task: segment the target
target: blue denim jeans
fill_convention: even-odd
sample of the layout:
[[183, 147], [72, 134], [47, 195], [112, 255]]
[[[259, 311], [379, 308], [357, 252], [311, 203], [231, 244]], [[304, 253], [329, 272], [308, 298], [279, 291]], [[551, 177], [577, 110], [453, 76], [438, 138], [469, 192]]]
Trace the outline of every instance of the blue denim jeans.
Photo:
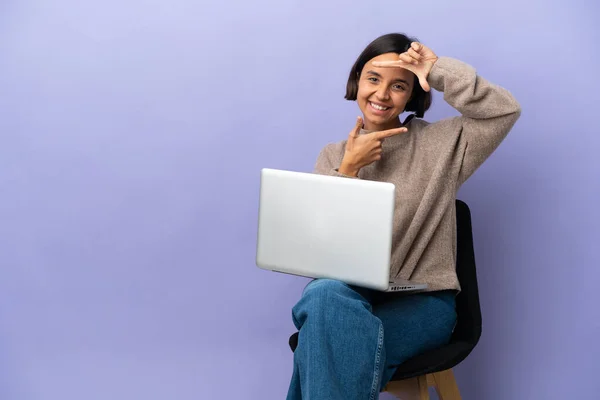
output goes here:
[[318, 279], [310, 282], [305, 288], [301, 298], [292, 311], [293, 321], [299, 332], [298, 345], [294, 353], [294, 365], [287, 400], [374, 400], [392, 377], [398, 365], [419, 353], [442, 346], [449, 341], [456, 322], [455, 301], [455, 291], [447, 291], [424, 293], [402, 294], [383, 293], [351, 286], [336, 280]]

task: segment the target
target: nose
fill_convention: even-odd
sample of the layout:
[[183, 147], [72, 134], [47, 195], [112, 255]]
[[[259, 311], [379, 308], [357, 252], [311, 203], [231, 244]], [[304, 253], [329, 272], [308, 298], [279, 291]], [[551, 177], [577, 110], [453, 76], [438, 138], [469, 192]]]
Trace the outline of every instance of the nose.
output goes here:
[[381, 85], [377, 90], [376, 92], [376, 96], [378, 99], [383, 101], [389, 99], [389, 93], [388, 89], [385, 85]]

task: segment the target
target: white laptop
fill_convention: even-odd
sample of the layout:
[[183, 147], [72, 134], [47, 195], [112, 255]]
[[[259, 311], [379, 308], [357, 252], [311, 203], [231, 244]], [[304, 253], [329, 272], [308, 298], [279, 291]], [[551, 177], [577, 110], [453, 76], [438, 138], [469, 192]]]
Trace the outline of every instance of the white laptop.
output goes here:
[[330, 278], [352, 285], [382, 291], [413, 291], [427, 288], [426, 284], [400, 280], [390, 280], [390, 264], [395, 198], [395, 186], [389, 183], [264, 168], [261, 173], [256, 264], [263, 269], [311, 278]]

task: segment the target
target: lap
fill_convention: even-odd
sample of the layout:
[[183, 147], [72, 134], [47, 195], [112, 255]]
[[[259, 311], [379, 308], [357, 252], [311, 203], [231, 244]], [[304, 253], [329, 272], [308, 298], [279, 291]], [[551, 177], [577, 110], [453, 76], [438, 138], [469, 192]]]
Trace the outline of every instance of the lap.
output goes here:
[[[333, 295], [337, 298], [344, 298], [350, 301], [360, 301], [362, 305], [368, 307], [370, 312], [380, 320], [384, 330], [384, 343], [386, 350], [386, 364], [392, 366], [400, 364], [409, 358], [423, 352], [446, 344], [450, 337], [456, 321], [455, 300], [455, 291], [430, 292], [409, 294], [390, 294], [357, 287], [336, 280], [326, 279], [317, 279], [310, 282], [303, 291], [303, 299], [313, 296], [324, 297]], [[319, 302], [321, 307], [339, 307], [339, 301], [328, 301]], [[329, 310], [333, 312], [344, 312], [341, 310]]]
[[340, 295], [343, 297], [347, 297], [354, 298], [369, 302], [371, 304], [373, 303], [376, 295], [375, 292], [369, 289], [353, 286], [338, 280], [326, 279], [320, 278], [322, 279], [315, 279], [308, 283], [305, 288], [302, 295], [303, 298], [309, 296], [326, 296], [332, 294]]

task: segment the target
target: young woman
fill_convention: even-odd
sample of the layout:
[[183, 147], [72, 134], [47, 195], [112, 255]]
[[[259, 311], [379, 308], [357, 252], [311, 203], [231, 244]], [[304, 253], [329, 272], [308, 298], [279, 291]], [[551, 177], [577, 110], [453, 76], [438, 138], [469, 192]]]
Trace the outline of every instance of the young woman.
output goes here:
[[[293, 321], [299, 331], [298, 344], [294, 356], [294, 368], [287, 399], [352, 400], [376, 399], [399, 365], [409, 358], [423, 352], [443, 345], [449, 341], [456, 321], [455, 297], [460, 289], [455, 270], [455, 201], [457, 190], [495, 150], [514, 125], [521, 113], [519, 104], [508, 91], [478, 76], [473, 67], [455, 59], [437, 56], [433, 51], [416, 40], [401, 34], [389, 34], [377, 38], [364, 49], [351, 69], [345, 99], [356, 101], [362, 113], [346, 140], [326, 145], [317, 158], [315, 173], [349, 178], [392, 182], [397, 187], [391, 267], [392, 276], [428, 283], [427, 291], [408, 294], [384, 293], [351, 286], [335, 280], [317, 279], [307, 285], [300, 300], [293, 308]], [[430, 87], [444, 93], [444, 99], [462, 115], [432, 123], [422, 119], [431, 104]], [[399, 115], [406, 111], [415, 112], [402, 123]]]

